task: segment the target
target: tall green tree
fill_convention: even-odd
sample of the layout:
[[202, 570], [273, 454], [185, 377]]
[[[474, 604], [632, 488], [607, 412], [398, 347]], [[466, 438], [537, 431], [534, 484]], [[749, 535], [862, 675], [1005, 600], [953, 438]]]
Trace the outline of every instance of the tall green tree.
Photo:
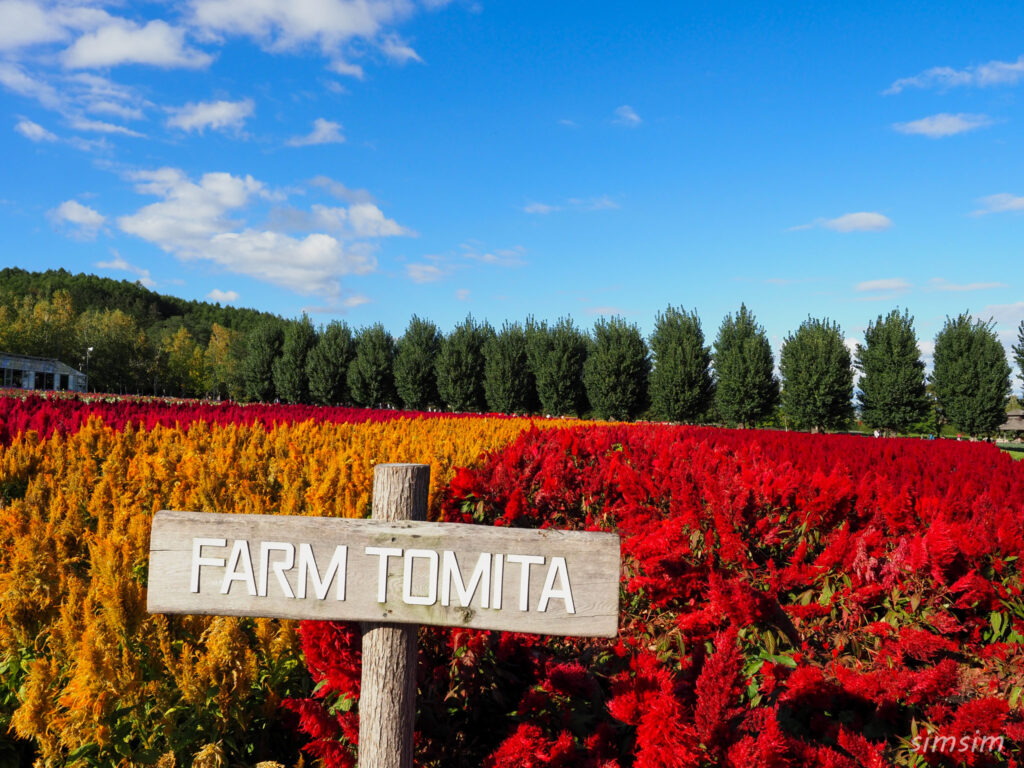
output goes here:
[[395, 354], [395, 340], [380, 322], [359, 330], [356, 339], [356, 353], [349, 367], [347, 379], [351, 397], [356, 404], [365, 407], [374, 407], [397, 404], [397, 394], [395, 390], [393, 369]]
[[[98, 392], [136, 393], [141, 391], [148, 385], [152, 364], [152, 355], [145, 335], [130, 316], [117, 309], [109, 310], [89, 310], [81, 314], [78, 319], [79, 347], [85, 350], [90, 348], [87, 371], [90, 389]], [[67, 360], [70, 365], [78, 366], [78, 360]]]
[[779, 382], [774, 373], [774, 362], [769, 341], [763, 329], [744, 304], [737, 313], [724, 317], [715, 342], [714, 363], [716, 378], [716, 404], [720, 415], [730, 423], [737, 423], [744, 427], [751, 426], [770, 415], [779, 402]]
[[609, 319], [602, 318], [595, 322], [583, 375], [587, 395], [594, 414], [598, 418], [612, 420], [633, 420], [648, 407], [648, 381], [651, 370], [649, 350], [637, 326], [615, 315]]
[[402, 338], [398, 341], [394, 370], [395, 384], [398, 395], [407, 409], [422, 410], [429, 406], [440, 404], [437, 385], [436, 365], [441, 349], [442, 337], [436, 325], [432, 322], [413, 315]]
[[280, 321], [273, 319], [264, 319], [248, 332], [246, 354], [242, 368], [245, 396], [248, 401], [263, 402], [271, 402], [277, 397], [273, 373], [275, 360], [280, 356], [283, 340], [283, 331]]
[[535, 387], [535, 382], [528, 364], [526, 332], [521, 324], [506, 322], [500, 330], [489, 338], [484, 346], [485, 368], [485, 394], [488, 407], [492, 412], [507, 413], [526, 413], [530, 411]]
[[655, 417], [662, 420], [693, 422], [706, 413], [714, 398], [715, 387], [711, 369], [711, 350], [705, 343], [701, 322], [696, 312], [670, 306], [663, 312], [658, 313], [650, 343], [653, 356], [653, 368], [650, 379], [651, 410]]
[[450, 410], [458, 412], [483, 412], [486, 407], [484, 387], [484, 373], [485, 363], [483, 350], [486, 343], [494, 331], [487, 323], [479, 324], [470, 316], [443, 339], [436, 363], [437, 385], [439, 395], [442, 401]]
[[307, 356], [306, 371], [309, 383], [310, 396], [313, 402], [322, 405], [335, 405], [349, 402], [350, 398], [347, 380], [348, 370], [356, 351], [356, 344], [351, 330], [345, 322], [332, 321], [319, 333], [317, 343]]
[[934, 368], [930, 379], [934, 385], [938, 406], [944, 419], [961, 431], [973, 436], [993, 433], [1006, 419], [1005, 409], [1011, 389], [1010, 370], [1005, 351], [994, 329], [994, 321], [973, 320], [967, 312], [954, 318], [948, 318], [935, 339]]
[[1024, 386], [1024, 320], [1022, 320], [1018, 327], [1018, 343], [1012, 347], [1016, 364], [1018, 368], [1018, 377]]
[[862, 375], [858, 384], [858, 399], [862, 420], [871, 427], [894, 432], [906, 432], [927, 416], [930, 409], [926, 388], [923, 363], [918, 346], [912, 318], [907, 310], [902, 313], [895, 309], [883, 318], [880, 314], [875, 322], [870, 322], [866, 330], [864, 344], [857, 344], [855, 355], [855, 365]]
[[552, 327], [545, 322], [536, 323], [531, 317], [527, 322], [528, 358], [536, 383], [537, 394], [541, 410], [548, 415], [582, 415], [588, 406], [583, 381], [583, 371], [587, 354], [588, 336], [576, 327], [570, 318], [560, 318]]
[[780, 367], [782, 378], [781, 406], [783, 414], [798, 428], [816, 431], [844, 427], [852, 417], [853, 375], [851, 356], [838, 324], [825, 319], [808, 318], [797, 330], [786, 337], [781, 350]]
[[309, 384], [306, 369], [308, 354], [317, 344], [317, 334], [309, 317], [304, 313], [300, 319], [288, 323], [285, 328], [281, 352], [273, 366], [274, 385], [278, 396], [282, 401], [289, 403], [310, 403]]

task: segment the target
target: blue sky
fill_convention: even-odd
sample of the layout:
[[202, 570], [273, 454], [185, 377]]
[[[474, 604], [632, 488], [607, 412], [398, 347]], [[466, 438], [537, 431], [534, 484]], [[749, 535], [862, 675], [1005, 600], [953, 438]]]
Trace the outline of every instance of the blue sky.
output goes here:
[[142, 281], [160, 291], [326, 320], [339, 317], [356, 326], [380, 321], [399, 334], [414, 311], [449, 328], [469, 313], [493, 322], [569, 315], [587, 327], [601, 314], [619, 313], [649, 332], [657, 312], [669, 303], [697, 309], [711, 338], [723, 315], [746, 302], [777, 344], [808, 315], [836, 319], [850, 339], [861, 339], [866, 322], [896, 306], [911, 309], [926, 353], [945, 316], [967, 310], [996, 320], [1007, 347], [1024, 312], [1024, 133], [1023, 6], [1019, 3], [924, 3], [702, 4], [496, 3], [453, 0], [195, 0], [177, 4], [30, 0], [0, 0], [0, 143], [0, 263], [34, 269], [62, 268]]

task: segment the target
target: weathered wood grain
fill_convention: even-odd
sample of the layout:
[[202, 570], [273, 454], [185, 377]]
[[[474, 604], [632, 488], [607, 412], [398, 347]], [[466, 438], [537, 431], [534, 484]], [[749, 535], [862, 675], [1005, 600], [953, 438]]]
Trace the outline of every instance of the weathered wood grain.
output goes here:
[[[299, 619], [331, 619], [454, 626], [546, 634], [613, 637], [617, 632], [620, 559], [617, 534], [500, 528], [458, 524], [162, 511], [154, 517], [151, 540], [148, 603], [150, 612], [280, 617]], [[249, 584], [241, 577], [230, 582], [226, 595], [221, 592], [234, 541], [247, 540], [256, 581], [261, 582], [260, 549], [264, 541], [292, 547], [297, 561], [301, 545], [310, 547], [319, 573], [326, 578], [327, 566], [339, 545], [348, 547], [344, 599], [338, 600], [336, 578], [323, 599], [317, 599], [309, 568], [304, 583], [306, 598], [288, 597], [273, 567], [277, 563], [292, 595], [299, 593], [298, 564], [286, 571], [287, 550], [268, 550], [264, 596], [249, 594]], [[450, 577], [449, 605], [442, 604], [442, 587], [434, 582], [435, 599], [428, 604], [410, 604], [406, 598], [428, 603], [432, 593], [427, 578], [433, 566], [428, 555], [411, 557], [409, 590], [403, 590], [406, 551], [411, 549], [438, 553], [438, 581], [443, 573], [444, 551], [453, 553], [467, 589], [482, 552], [493, 555], [489, 601], [485, 608], [481, 582], [465, 607]], [[543, 611], [540, 603], [554, 558], [564, 558], [574, 612], [563, 598], [549, 596]], [[224, 539], [224, 547], [202, 546], [201, 557], [225, 560], [225, 567], [200, 566], [197, 592], [191, 591], [194, 539]], [[378, 603], [381, 556], [366, 554], [366, 547], [404, 551], [402, 557], [387, 556], [386, 601]], [[520, 609], [522, 565], [507, 556], [544, 558], [544, 562], [528, 567], [526, 611]], [[495, 589], [498, 555], [502, 560], [501, 589]], [[562, 582], [556, 577], [551, 585], [556, 591]]]
[[[379, 768], [412, 768], [416, 707], [417, 626], [374, 623], [364, 623], [362, 627], [361, 682], [360, 691], [358, 765]], [[372, 515], [375, 520], [392, 521], [412, 520], [425, 521], [427, 513], [430, 465], [400, 464], [386, 464], [375, 466]]]

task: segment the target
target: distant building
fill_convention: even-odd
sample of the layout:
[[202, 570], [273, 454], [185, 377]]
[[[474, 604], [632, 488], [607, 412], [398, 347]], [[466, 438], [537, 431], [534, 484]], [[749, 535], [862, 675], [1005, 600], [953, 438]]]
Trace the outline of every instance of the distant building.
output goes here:
[[999, 427], [999, 431], [1010, 432], [1016, 432], [1018, 436], [1024, 436], [1024, 410], [1018, 409], [1007, 412], [1007, 421]]
[[44, 358], [0, 352], [0, 387], [52, 391], [74, 391], [85, 392], [87, 388], [87, 375], [55, 359]]

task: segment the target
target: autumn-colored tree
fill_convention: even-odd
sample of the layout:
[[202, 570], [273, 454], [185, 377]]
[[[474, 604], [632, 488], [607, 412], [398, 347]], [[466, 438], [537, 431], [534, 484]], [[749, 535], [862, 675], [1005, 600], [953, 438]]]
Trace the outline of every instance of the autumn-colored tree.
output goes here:
[[203, 351], [186, 328], [181, 327], [172, 335], [166, 338], [160, 348], [158, 359], [160, 388], [170, 394], [181, 396], [200, 396], [207, 390], [207, 383]]
[[15, 301], [11, 308], [0, 308], [0, 349], [12, 353], [59, 359], [67, 364], [77, 367], [86, 352], [79, 348], [75, 315], [70, 294], [65, 291], [58, 291], [50, 298], [35, 299], [29, 295]]
[[211, 391], [221, 398], [228, 398], [238, 400], [244, 397], [244, 380], [242, 374], [242, 363], [245, 353], [244, 336], [240, 333], [215, 323], [212, 326], [210, 339], [204, 354], [204, 362], [209, 380]]

